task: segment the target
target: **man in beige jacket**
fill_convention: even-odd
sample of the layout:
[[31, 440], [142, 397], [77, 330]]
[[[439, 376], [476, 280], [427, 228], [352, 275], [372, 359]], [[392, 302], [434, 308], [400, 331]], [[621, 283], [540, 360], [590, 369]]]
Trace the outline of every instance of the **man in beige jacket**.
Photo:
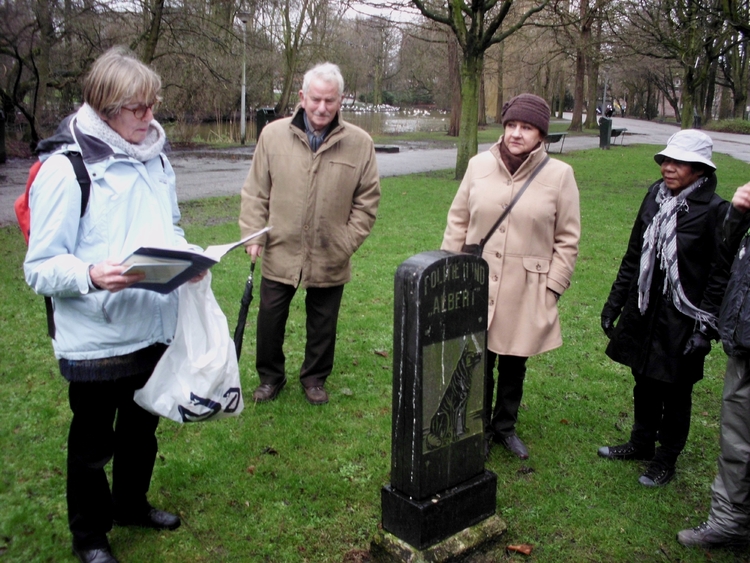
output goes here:
[[245, 249], [253, 261], [263, 254], [257, 334], [256, 366], [261, 382], [252, 395], [256, 403], [274, 400], [286, 384], [283, 344], [290, 303], [300, 285], [306, 289], [306, 341], [305, 356], [300, 372], [300, 381], [309, 403], [319, 405], [329, 402], [324, 382], [333, 369], [337, 322], [344, 284], [351, 279], [350, 258], [369, 234], [375, 221], [380, 195], [379, 179], [373, 141], [365, 131], [342, 120], [340, 113], [344, 84], [339, 68], [330, 62], [313, 67], [305, 75], [299, 104], [292, 117], [278, 120], [266, 125], [259, 139], [241, 196], [240, 228], [244, 237], [269, 225], [273, 227], [262, 239], [256, 239]]

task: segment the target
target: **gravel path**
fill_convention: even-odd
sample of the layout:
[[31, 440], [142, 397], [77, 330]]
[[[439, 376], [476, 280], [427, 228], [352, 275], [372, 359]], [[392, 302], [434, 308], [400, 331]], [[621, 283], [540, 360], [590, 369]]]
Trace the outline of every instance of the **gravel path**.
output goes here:
[[[253, 145], [241, 148], [222, 151], [212, 150], [200, 151], [172, 151], [170, 158], [177, 176], [177, 192], [179, 201], [183, 201], [208, 197], [238, 194], [251, 163]], [[413, 173], [447, 169], [455, 166], [456, 149], [440, 149], [402, 146], [399, 153], [377, 153], [378, 166], [381, 177], [395, 176]], [[15, 223], [13, 204], [15, 199], [23, 190], [31, 160], [11, 159], [0, 167], [0, 226]], [[624, 118], [613, 118], [613, 128], [628, 128], [623, 141], [624, 145], [638, 143], [664, 146], [671, 135], [680, 129], [674, 124], [663, 124]], [[726, 154], [750, 163], [750, 136], [711, 132], [714, 143], [714, 152]], [[563, 152], [599, 147], [599, 141], [597, 136], [569, 136], [564, 141]], [[550, 146], [552, 156], [560, 150], [560, 143]], [[480, 145], [479, 151], [487, 150], [490, 145]]]

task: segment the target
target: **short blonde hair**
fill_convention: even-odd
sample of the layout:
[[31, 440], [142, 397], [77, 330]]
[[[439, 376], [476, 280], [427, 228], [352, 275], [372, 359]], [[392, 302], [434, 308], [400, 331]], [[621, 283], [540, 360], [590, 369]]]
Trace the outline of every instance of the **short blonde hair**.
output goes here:
[[149, 104], [160, 100], [161, 80], [158, 74], [139, 60], [133, 52], [121, 45], [110, 49], [100, 56], [93, 64], [83, 83], [83, 98], [96, 112], [108, 118], [112, 118], [120, 112], [123, 106], [136, 101], [144, 101]]

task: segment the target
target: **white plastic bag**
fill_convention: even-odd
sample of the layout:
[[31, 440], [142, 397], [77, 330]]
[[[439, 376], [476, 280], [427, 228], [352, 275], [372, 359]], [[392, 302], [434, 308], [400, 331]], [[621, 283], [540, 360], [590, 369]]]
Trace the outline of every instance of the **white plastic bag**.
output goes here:
[[163, 355], [145, 386], [135, 392], [134, 399], [140, 406], [152, 413], [181, 423], [213, 420], [239, 415], [244, 408], [238, 364], [234, 345], [230, 337], [227, 320], [216, 300], [210, 286], [211, 277], [210, 272], [198, 283], [186, 283], [179, 287], [179, 302], [177, 328], [173, 341]]

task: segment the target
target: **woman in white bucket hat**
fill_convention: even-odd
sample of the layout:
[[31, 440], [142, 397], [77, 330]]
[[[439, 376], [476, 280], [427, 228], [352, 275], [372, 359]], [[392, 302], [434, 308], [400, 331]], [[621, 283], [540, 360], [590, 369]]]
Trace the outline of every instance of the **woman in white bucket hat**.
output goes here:
[[612, 359], [631, 368], [634, 378], [634, 420], [629, 441], [621, 445], [601, 447], [598, 452], [601, 457], [618, 460], [642, 460], [650, 462], [639, 480], [642, 485], [652, 487], [664, 485], [674, 477], [676, 460], [685, 446], [689, 432], [693, 385], [703, 377], [704, 359], [711, 347], [710, 339], [717, 337], [716, 328], [718, 309], [726, 283], [727, 272], [720, 262], [721, 229], [729, 204], [715, 193], [717, 182], [712, 155], [712, 142], [709, 136], [698, 130], [681, 130], [669, 139], [666, 148], [653, 157], [660, 166], [662, 178], [650, 186], [636, 218], [625, 255], [601, 315], [602, 328], [610, 340], [605, 353]]

